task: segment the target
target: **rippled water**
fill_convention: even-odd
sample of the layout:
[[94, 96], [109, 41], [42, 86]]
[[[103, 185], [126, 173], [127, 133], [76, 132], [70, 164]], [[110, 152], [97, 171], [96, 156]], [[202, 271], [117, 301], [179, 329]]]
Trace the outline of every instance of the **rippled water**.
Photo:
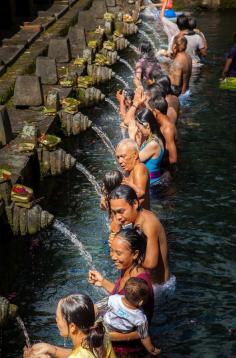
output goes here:
[[[231, 34], [234, 30], [235, 12], [231, 12], [209, 12], [198, 16], [199, 27], [203, 29], [209, 41], [209, 62], [197, 77], [193, 79], [192, 94], [187, 106], [183, 109], [179, 125], [180, 139], [180, 162], [174, 185], [164, 195], [152, 200], [152, 207], [157, 212], [165, 226], [168, 235], [172, 271], [177, 279], [177, 287], [175, 295], [168, 303], [160, 305], [152, 330], [154, 337], [162, 348], [162, 357], [175, 358], [189, 357], [194, 358], [228, 358], [236, 355], [236, 342], [230, 330], [236, 328], [236, 307], [235, 303], [236, 271], [236, 232], [235, 228], [236, 178], [235, 146], [236, 128], [236, 93], [218, 91], [218, 78], [221, 72], [224, 54], [230, 44]], [[55, 230], [51, 229], [38, 235], [31, 240], [21, 239], [1, 242], [0, 263], [0, 292], [20, 306], [20, 315], [24, 320], [32, 341], [45, 340], [63, 345], [63, 340], [59, 337], [55, 322], [55, 305], [59, 298], [75, 291], [88, 293], [96, 300], [100, 294], [87, 283], [85, 265], [75, 246]], [[43, 206], [51, 212], [77, 235], [94, 260], [94, 264], [100, 271], [114, 278], [116, 274], [108, 258], [107, 229], [103, 213], [98, 208], [99, 199], [90, 184], [82, 174], [74, 169], [60, 177], [45, 179], [39, 193], [46, 196]], [[91, 130], [75, 138], [69, 138], [66, 144], [67, 150], [71, 153], [100, 181], [106, 170], [116, 166], [104, 145]], [[121, 138], [118, 122], [111, 107], [108, 103], [87, 111], [89, 116], [96, 119], [96, 123], [103, 128], [115, 145]], [[3, 348], [2, 357], [20, 357], [24, 340], [16, 327], [10, 327], [2, 336]], [[102, 89], [114, 99], [115, 91], [120, 88], [120, 84], [114, 81]], [[132, 79], [129, 71], [122, 66], [116, 65], [115, 70], [132, 85]], [[132, 49], [122, 53], [132, 66], [136, 58]], [[138, 38], [133, 44], [138, 45]], [[160, 38], [165, 41], [164, 35]]]

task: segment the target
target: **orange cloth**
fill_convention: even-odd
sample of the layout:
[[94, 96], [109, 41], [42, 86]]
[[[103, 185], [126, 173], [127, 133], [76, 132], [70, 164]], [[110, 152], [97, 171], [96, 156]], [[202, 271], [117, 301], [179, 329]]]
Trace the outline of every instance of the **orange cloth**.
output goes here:
[[173, 1], [172, 0], [168, 0], [165, 8], [168, 9], [172, 9], [173, 5]]

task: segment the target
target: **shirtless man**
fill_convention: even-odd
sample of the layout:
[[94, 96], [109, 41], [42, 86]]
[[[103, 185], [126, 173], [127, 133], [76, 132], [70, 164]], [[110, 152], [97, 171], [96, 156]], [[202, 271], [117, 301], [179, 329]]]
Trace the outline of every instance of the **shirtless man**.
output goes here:
[[134, 189], [140, 202], [145, 209], [150, 209], [149, 190], [149, 174], [147, 169], [145, 165], [140, 161], [139, 156], [139, 151], [137, 145], [134, 140], [128, 139], [124, 139], [119, 142], [116, 148], [116, 157], [118, 162], [125, 173], [125, 177], [122, 183], [128, 185]]
[[176, 146], [177, 132], [175, 125], [171, 122], [167, 115], [167, 111], [168, 107], [167, 101], [162, 97], [158, 97], [154, 99], [150, 99], [148, 103], [148, 107], [153, 113], [160, 128], [160, 130], [164, 138], [165, 142], [166, 157], [165, 159], [167, 163], [167, 165], [172, 165], [177, 163], [177, 150]]
[[187, 39], [183, 36], [179, 35], [174, 38], [172, 49], [174, 57], [174, 60], [170, 68], [169, 75], [171, 82], [172, 85], [181, 88], [181, 95], [185, 94], [189, 89], [189, 83], [192, 71], [192, 59], [190, 55], [189, 55], [185, 52], [187, 44]]
[[114, 239], [114, 234], [118, 232], [121, 228], [131, 224], [134, 227], [139, 227], [147, 237], [147, 243], [145, 260], [142, 265], [144, 268], [152, 270], [152, 277], [153, 283], [163, 284], [169, 280], [170, 275], [168, 251], [168, 245], [164, 229], [161, 223], [155, 214], [148, 210], [140, 208], [137, 196], [134, 190], [130, 187], [126, 185], [121, 185], [112, 191], [110, 198], [110, 205], [113, 219], [111, 225], [111, 233], [109, 243]]

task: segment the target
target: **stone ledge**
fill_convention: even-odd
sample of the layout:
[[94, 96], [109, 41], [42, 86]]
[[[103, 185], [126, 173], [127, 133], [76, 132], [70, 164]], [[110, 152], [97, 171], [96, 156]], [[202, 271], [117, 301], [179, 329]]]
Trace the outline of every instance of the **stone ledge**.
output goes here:
[[[36, 57], [45, 54], [47, 50], [49, 43], [50, 39], [56, 36], [66, 35], [70, 26], [77, 20], [78, 12], [82, 10], [87, 9], [91, 4], [91, 0], [78, 0], [62, 17], [49, 27], [46, 31], [42, 32], [39, 37], [15, 62], [11, 67], [7, 68], [5, 73], [0, 77], [0, 104], [5, 104], [9, 100], [13, 93], [15, 80], [18, 75], [29, 74], [34, 72], [35, 66]], [[8, 43], [13, 44], [10, 39]]]

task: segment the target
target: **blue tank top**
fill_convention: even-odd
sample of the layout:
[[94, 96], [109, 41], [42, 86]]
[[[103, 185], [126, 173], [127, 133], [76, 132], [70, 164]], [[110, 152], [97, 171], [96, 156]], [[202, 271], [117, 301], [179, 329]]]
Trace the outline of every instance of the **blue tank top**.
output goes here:
[[[150, 158], [143, 162], [148, 170], [149, 171], [150, 179], [150, 187], [155, 185], [160, 181], [161, 173], [161, 165], [164, 155], [164, 150], [163, 145], [161, 141], [158, 137], [155, 137], [151, 140], [155, 140], [158, 144], [160, 148], [160, 152], [158, 157], [156, 158]], [[144, 143], [143, 143], [141, 147], [140, 146], [140, 151], [144, 149], [147, 144], [151, 142], [149, 141]]]

